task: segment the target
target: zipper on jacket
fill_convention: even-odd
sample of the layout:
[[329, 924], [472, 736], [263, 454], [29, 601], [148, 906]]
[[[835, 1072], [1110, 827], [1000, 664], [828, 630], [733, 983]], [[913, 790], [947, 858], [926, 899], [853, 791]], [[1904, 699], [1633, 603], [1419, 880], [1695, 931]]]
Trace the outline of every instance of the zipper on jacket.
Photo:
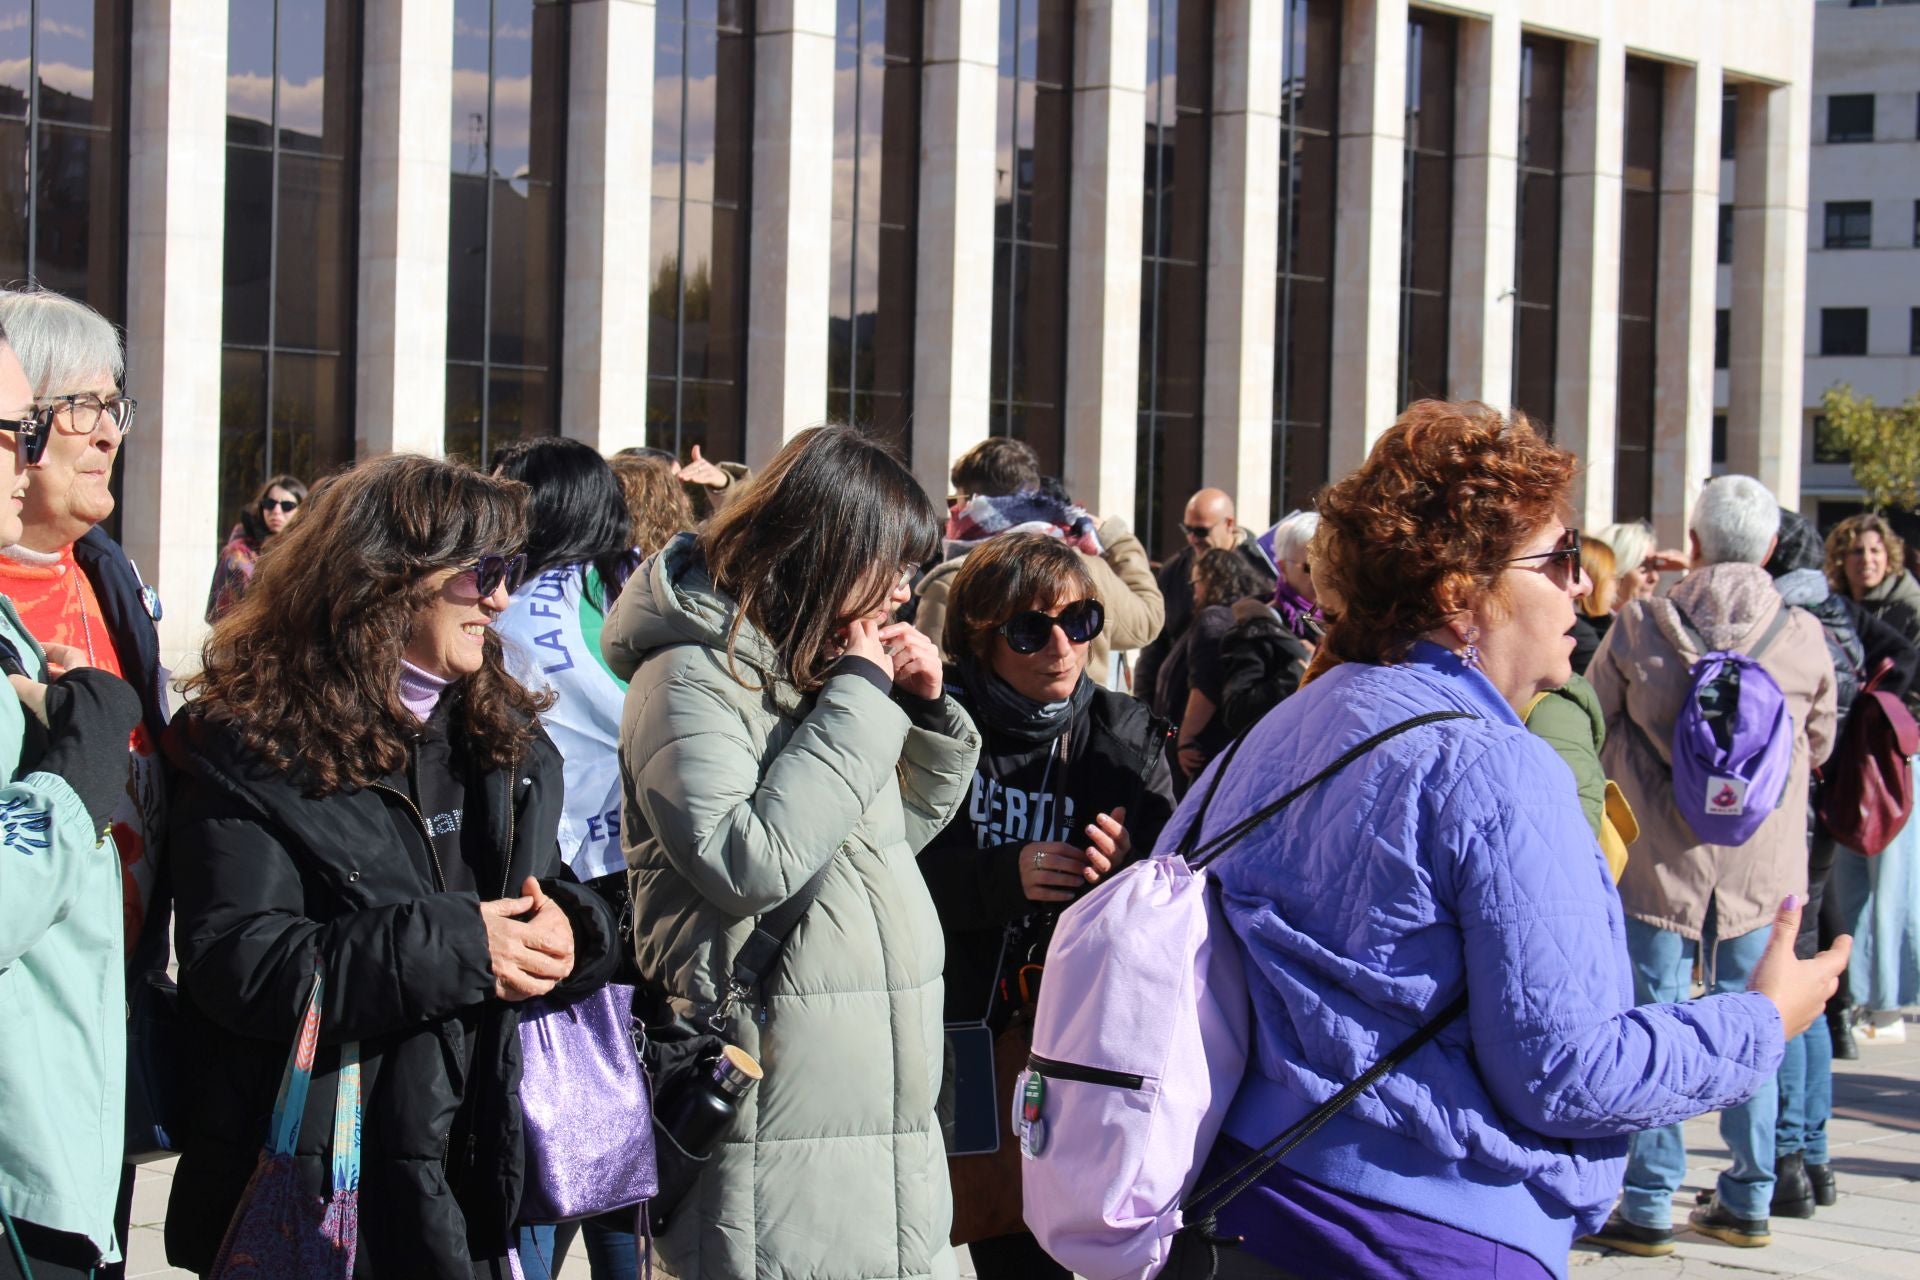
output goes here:
[[432, 836], [418, 807], [410, 797], [394, 788], [381, 783], [370, 784], [371, 789], [382, 791], [394, 796], [402, 802], [413, 815], [427, 844], [436, 875], [436, 889], [441, 892], [446, 892], [447, 882]]
[[1143, 1075], [1054, 1060], [1037, 1054], [1031, 1054], [1028, 1061], [1029, 1069], [1049, 1080], [1074, 1081], [1127, 1089], [1141, 1089], [1144, 1083]]
[[505, 898], [509, 896], [512, 868], [511, 864], [514, 848], [518, 782], [518, 761], [520, 757], [517, 752], [511, 757], [506, 777], [507, 805], [507, 839], [503, 860], [503, 879], [500, 897]]

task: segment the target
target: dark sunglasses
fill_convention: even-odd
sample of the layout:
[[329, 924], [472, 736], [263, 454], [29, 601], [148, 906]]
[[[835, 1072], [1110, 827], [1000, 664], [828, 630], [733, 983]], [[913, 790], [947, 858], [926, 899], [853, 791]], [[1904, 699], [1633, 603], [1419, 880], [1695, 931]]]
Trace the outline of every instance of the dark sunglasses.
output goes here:
[[1203, 541], [1209, 538], [1217, 525], [1209, 526], [1202, 526], [1182, 525], [1183, 531], [1189, 538], [1198, 541]]
[[1086, 599], [1067, 605], [1053, 616], [1037, 610], [1024, 611], [1010, 618], [997, 629], [1015, 653], [1029, 655], [1040, 651], [1049, 643], [1053, 629], [1058, 626], [1072, 645], [1084, 644], [1101, 634], [1104, 626], [1104, 608], [1098, 600]]
[[260, 508], [263, 513], [277, 510], [284, 513], [292, 513], [300, 504], [298, 499], [285, 499], [277, 500], [268, 498], [261, 501]]
[[18, 455], [23, 465], [30, 467], [39, 465], [52, 435], [48, 421], [37, 415], [24, 419], [0, 419], [0, 430], [15, 433]]
[[504, 584], [512, 584], [517, 582], [526, 564], [526, 557], [524, 552], [510, 556], [496, 555], [482, 555], [472, 568], [477, 592], [482, 597], [490, 596]]
[[1564, 579], [1564, 584], [1570, 586], [1577, 580], [1580, 572], [1581, 533], [1577, 528], [1568, 528], [1554, 549], [1546, 552], [1512, 558], [1505, 562], [1509, 564], [1538, 561], [1540, 570]]

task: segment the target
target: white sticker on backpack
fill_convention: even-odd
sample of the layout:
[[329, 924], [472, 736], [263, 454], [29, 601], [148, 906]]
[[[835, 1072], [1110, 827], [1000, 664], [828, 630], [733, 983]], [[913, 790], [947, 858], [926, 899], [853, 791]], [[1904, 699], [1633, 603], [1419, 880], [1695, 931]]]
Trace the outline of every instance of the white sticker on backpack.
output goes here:
[[1748, 781], [1737, 777], [1709, 777], [1705, 783], [1705, 812], [1711, 816], [1739, 817], [1745, 813]]

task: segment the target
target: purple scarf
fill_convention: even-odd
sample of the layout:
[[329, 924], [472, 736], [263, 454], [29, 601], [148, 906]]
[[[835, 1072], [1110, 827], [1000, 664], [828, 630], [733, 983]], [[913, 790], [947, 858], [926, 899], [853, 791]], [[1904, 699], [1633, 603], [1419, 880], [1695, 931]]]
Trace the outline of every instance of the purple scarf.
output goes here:
[[1313, 635], [1309, 624], [1323, 622], [1323, 614], [1318, 604], [1305, 598], [1283, 577], [1279, 582], [1273, 598], [1273, 606], [1280, 615], [1288, 630], [1298, 638], [1311, 639]]
[[431, 716], [450, 681], [426, 671], [403, 659], [399, 683], [399, 692], [403, 705], [424, 724]]

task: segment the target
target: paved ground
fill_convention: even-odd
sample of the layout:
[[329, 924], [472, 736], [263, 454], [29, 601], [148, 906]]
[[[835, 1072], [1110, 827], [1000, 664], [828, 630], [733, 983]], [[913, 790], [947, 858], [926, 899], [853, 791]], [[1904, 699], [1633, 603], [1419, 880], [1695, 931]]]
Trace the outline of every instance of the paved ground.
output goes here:
[[[1846, 1280], [1920, 1280], [1920, 1022], [1910, 1022], [1908, 1045], [1866, 1047], [1857, 1061], [1836, 1063], [1836, 1115], [1829, 1132], [1841, 1200], [1809, 1221], [1773, 1220], [1774, 1243], [1765, 1249], [1739, 1249], [1683, 1232], [1676, 1256], [1646, 1261], [1582, 1247], [1573, 1254], [1571, 1280], [1610, 1280], [1614, 1277], [1657, 1277], [1661, 1280], [1698, 1280], [1702, 1277], [1840, 1277]], [[143, 1167], [136, 1191], [129, 1274], [136, 1277], [186, 1277], [189, 1273], [165, 1267], [160, 1228], [171, 1183], [171, 1161]], [[1687, 1126], [1691, 1166], [1674, 1218], [1683, 1222], [1697, 1189], [1710, 1186], [1726, 1161], [1712, 1116]], [[563, 1273], [586, 1280], [585, 1254], [576, 1247]]]

